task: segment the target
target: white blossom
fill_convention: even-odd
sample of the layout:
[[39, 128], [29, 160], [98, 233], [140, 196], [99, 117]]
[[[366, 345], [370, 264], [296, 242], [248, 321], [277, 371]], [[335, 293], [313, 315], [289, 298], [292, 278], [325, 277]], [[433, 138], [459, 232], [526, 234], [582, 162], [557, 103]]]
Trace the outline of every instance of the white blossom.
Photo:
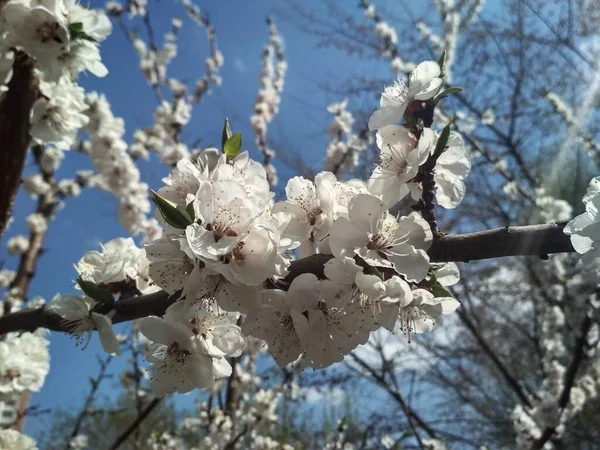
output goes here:
[[181, 305], [176, 303], [168, 309], [164, 320], [153, 317], [145, 318], [141, 323], [141, 332], [154, 344], [146, 357], [153, 366], [151, 387], [156, 396], [176, 392], [184, 393], [196, 388], [211, 388], [216, 379], [229, 376], [232, 370], [224, 355], [237, 355], [243, 348], [243, 339], [234, 331], [238, 328], [231, 322], [232, 316], [217, 317], [210, 309], [203, 309], [204, 303], [187, 302], [192, 311], [186, 311], [186, 304]]
[[358, 255], [372, 266], [391, 267], [411, 281], [419, 281], [425, 278], [429, 267], [429, 258], [426, 251], [431, 244], [432, 236], [430, 228], [426, 221], [416, 213], [412, 213], [408, 216], [397, 219], [388, 213], [384, 204], [378, 197], [367, 194], [358, 194], [350, 202], [348, 210], [348, 219], [342, 217], [336, 220], [332, 228], [329, 243], [332, 253], [337, 257]]
[[572, 245], [577, 252], [583, 255], [581, 259], [583, 263], [587, 265], [592, 263], [597, 260], [600, 255], [600, 216], [598, 213], [600, 205], [600, 176], [591, 180], [585, 196], [583, 198], [583, 202], [587, 211], [578, 216], [567, 224], [564, 229], [565, 234], [570, 235]]
[[93, 311], [96, 305], [96, 301], [86, 296], [81, 297], [72, 295], [63, 295], [57, 294], [49, 305], [51, 309], [63, 318], [71, 333], [75, 335], [78, 346], [83, 340], [83, 348], [86, 348], [91, 338], [93, 329], [96, 329], [103, 347], [106, 352], [112, 355], [121, 355], [121, 350], [115, 334], [112, 328], [111, 314], [106, 315]]
[[31, 196], [42, 195], [50, 191], [51, 185], [45, 181], [43, 175], [38, 173], [23, 177], [23, 185], [26, 192]]
[[0, 431], [0, 449], [13, 450], [37, 450], [37, 446], [35, 440], [28, 436], [29, 435], [21, 434], [20, 432], [13, 429], [5, 429]]
[[50, 357], [48, 348], [49, 344], [48, 340], [33, 333], [23, 332], [25, 333], [10, 333], [0, 344], [0, 394], [9, 396], [13, 394], [20, 394], [26, 392], [36, 392], [40, 390], [50, 367]]
[[7, 243], [7, 247], [9, 254], [13, 256], [22, 254], [28, 250], [29, 246], [29, 240], [26, 236], [22, 235], [18, 235], [10, 238]]
[[381, 97], [380, 108], [373, 113], [369, 120], [369, 128], [373, 130], [397, 123], [402, 119], [407, 108], [412, 101], [417, 101], [421, 102], [433, 98], [437, 93], [442, 85], [441, 71], [439, 65], [433, 61], [425, 61], [420, 64], [410, 73], [408, 85], [399, 80], [391, 86], [386, 87]]
[[39, 213], [34, 213], [29, 215], [26, 219], [26, 223], [31, 233], [39, 234], [44, 233], [47, 229], [48, 223], [47, 219], [43, 214]]
[[426, 127], [418, 138], [405, 127], [394, 125], [389, 125], [380, 129], [377, 133], [377, 146], [381, 149], [378, 165], [373, 172], [369, 181], [369, 191], [374, 194], [381, 195], [386, 206], [391, 207], [410, 192], [406, 183], [416, 176], [419, 168], [427, 159], [434, 145], [434, 132]]
[[269, 346], [269, 351], [282, 368], [303, 354], [307, 365], [314, 368], [322, 368], [343, 360], [343, 355], [348, 353], [359, 344], [355, 340], [357, 326], [355, 317], [346, 313], [343, 308], [344, 301], [334, 293], [340, 289], [329, 282], [320, 282], [313, 274], [300, 274], [291, 284], [288, 291], [270, 290], [264, 291], [262, 308], [250, 312], [243, 325], [244, 333], [265, 340]]

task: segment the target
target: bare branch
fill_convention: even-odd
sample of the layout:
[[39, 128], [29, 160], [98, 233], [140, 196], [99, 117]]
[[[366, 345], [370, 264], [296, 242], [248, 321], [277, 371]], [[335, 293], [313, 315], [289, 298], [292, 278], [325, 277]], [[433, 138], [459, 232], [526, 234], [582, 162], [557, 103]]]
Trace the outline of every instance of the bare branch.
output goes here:
[[163, 398], [161, 397], [152, 400], [141, 413], [136, 418], [132, 423], [111, 445], [108, 450], [117, 450], [140, 425], [160, 402]]
[[[500, 228], [465, 234], [446, 235], [436, 238], [428, 252], [431, 262], [469, 261], [495, 258], [508, 256], [531, 255], [546, 258], [548, 254], [574, 252], [568, 236], [563, 233], [565, 222], [548, 224]], [[161, 316], [168, 307], [178, 299], [177, 295], [170, 296], [165, 291], [161, 291], [115, 302], [116, 313], [113, 317], [113, 323], [117, 323], [154, 315]], [[46, 307], [21, 311], [0, 317], [0, 334], [16, 331], [33, 331], [41, 326], [50, 330], [68, 332], [68, 327], [64, 320]], [[280, 283], [275, 284], [271, 283], [270, 287], [286, 287], [300, 274], [311, 273], [320, 278], [324, 278], [323, 265], [334, 256], [327, 254], [318, 254], [291, 262], [288, 276]]]
[[10, 218], [13, 204], [19, 185], [30, 141], [29, 130], [29, 115], [36, 97], [37, 89], [37, 78], [34, 73], [32, 60], [22, 52], [16, 52], [12, 78], [8, 85], [8, 90], [0, 103], [0, 140], [2, 147], [0, 154], [0, 234], [1, 236]]

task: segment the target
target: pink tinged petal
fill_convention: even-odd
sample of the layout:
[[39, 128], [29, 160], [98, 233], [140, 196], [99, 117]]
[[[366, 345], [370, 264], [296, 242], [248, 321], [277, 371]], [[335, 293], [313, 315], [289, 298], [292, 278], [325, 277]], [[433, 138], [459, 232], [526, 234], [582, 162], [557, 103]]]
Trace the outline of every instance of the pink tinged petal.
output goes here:
[[358, 249], [366, 246], [370, 240], [367, 232], [360, 230], [347, 219], [342, 217], [336, 220], [333, 225], [329, 240], [329, 244], [332, 252], [336, 257], [342, 257], [344, 252], [354, 253]]
[[118, 341], [112, 327], [112, 321], [107, 316], [93, 312], [91, 313], [92, 319], [97, 329], [102, 346], [106, 352], [112, 355], [121, 355], [121, 350]]

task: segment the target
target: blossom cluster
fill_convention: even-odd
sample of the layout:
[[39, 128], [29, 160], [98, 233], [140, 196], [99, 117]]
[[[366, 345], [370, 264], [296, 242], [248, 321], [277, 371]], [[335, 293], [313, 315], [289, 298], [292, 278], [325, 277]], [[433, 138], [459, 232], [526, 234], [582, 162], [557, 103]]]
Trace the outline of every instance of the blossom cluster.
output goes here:
[[2, 10], [0, 53], [3, 63], [3, 72], [7, 73], [3, 81], [7, 82], [12, 75], [10, 65], [15, 59], [15, 54], [25, 53], [34, 60], [36, 72], [40, 79], [40, 95], [33, 106], [31, 113], [31, 125], [30, 132], [35, 142], [46, 144], [51, 144], [60, 149], [67, 149], [72, 146], [78, 130], [87, 124], [87, 117], [83, 113], [87, 108], [84, 99], [84, 91], [75, 81], [81, 71], [88, 71], [99, 77], [105, 76], [108, 72], [101, 60], [98, 43], [106, 38], [111, 31], [111, 23], [103, 12], [88, 9], [71, 0], [47, 1], [11, 0], [4, 4]]
[[331, 172], [338, 177], [345, 171], [351, 171], [357, 166], [359, 154], [366, 149], [370, 143], [365, 130], [358, 135], [353, 132], [353, 125], [355, 120], [351, 112], [347, 109], [348, 100], [345, 100], [339, 103], [335, 103], [328, 106], [328, 111], [333, 115], [333, 119], [327, 129], [327, 133], [331, 140], [326, 150], [326, 157], [324, 166], [326, 170]]
[[[421, 133], [392, 124], [404, 115], [395, 111], [381, 121], [377, 140], [385, 143], [385, 130], [401, 128], [405, 139], [397, 144], [397, 151], [383, 153], [391, 146], [381, 144], [383, 161], [376, 173], [388, 170], [394, 183], [403, 176], [404, 185], [397, 183], [394, 198], [386, 198], [374, 182], [367, 184], [355, 179], [341, 183], [331, 172], [322, 172], [312, 181], [299, 176], [291, 178], [286, 187], [286, 200], [273, 203], [265, 170], [244, 152], [236, 155], [214, 149], [204, 150], [194, 160], [182, 159], [155, 196], [165, 229], [163, 236], [146, 246], [150, 277], [157, 286], [181, 299], [172, 306], [179, 312], [175, 314], [168, 310], [164, 320], [149, 318], [142, 321], [142, 333], [160, 347], [150, 361], [154, 362], [153, 383], [161, 392], [186, 391], [195, 386], [205, 387], [230, 370], [224, 358], [238, 353], [243, 346], [236, 314], [244, 314], [243, 335], [257, 337], [267, 342], [270, 353], [282, 367], [302, 356], [301, 364], [316, 368], [327, 367], [367, 340], [371, 331], [383, 326], [391, 330], [397, 326], [409, 334], [430, 331], [440, 316], [454, 311], [459, 303], [448, 295], [435, 297], [427, 285], [443, 267], [430, 267], [427, 251], [433, 239], [429, 224], [416, 212], [404, 217], [395, 217], [386, 210], [402, 197], [402, 188], [416, 176], [418, 169], [438, 147], [439, 137], [428, 127]], [[433, 61], [412, 73], [410, 86], [416, 92], [427, 91], [419, 105], [412, 104], [413, 112], [424, 106], [441, 88], [440, 68]], [[290, 271], [290, 255], [295, 252], [305, 258], [317, 252], [331, 255], [324, 268], [325, 280], [308, 273], [298, 275]], [[442, 156], [448, 151], [450, 165], [440, 158], [438, 176], [447, 167], [463, 167], [469, 162], [460, 137], [452, 135], [442, 147]], [[391, 107], [405, 109], [414, 96], [411, 91], [409, 100], [396, 98]], [[404, 168], [410, 165], [412, 176], [404, 177]], [[463, 171], [451, 180], [460, 185]]]
[[575, 250], [582, 255], [581, 262], [587, 266], [597, 267], [597, 262], [600, 255], [600, 217], [598, 213], [600, 206], [600, 177], [596, 177], [591, 180], [583, 201], [586, 211], [568, 223], [564, 230], [566, 234], [570, 235], [571, 242]]
[[253, 131], [256, 136], [256, 145], [263, 154], [263, 160], [268, 180], [271, 185], [277, 184], [277, 176], [275, 167], [270, 162], [275, 154], [274, 150], [269, 148], [267, 142], [267, 126], [278, 112], [284, 85], [284, 80], [287, 67], [283, 49], [283, 41], [272, 18], [268, 17], [267, 22], [269, 30], [269, 41], [263, 49], [261, 60], [262, 64], [260, 76], [260, 89], [254, 103], [254, 113], [250, 119]]
[[[121, 349], [110, 324], [120, 301], [128, 296], [162, 289], [175, 300], [162, 318], [148, 317], [140, 320], [140, 331], [149, 341], [145, 353], [153, 368], [150, 386], [156, 394], [191, 391], [195, 387], [210, 389], [218, 379], [230, 376], [233, 370], [227, 359], [243, 352], [247, 336], [262, 339], [281, 368], [296, 360], [301, 365], [320, 369], [340, 361], [358, 345], [366, 343], [371, 332], [381, 327], [411, 335], [431, 331], [441, 315], [452, 313], [460, 304], [444, 288], [459, 281], [456, 265], [431, 265], [427, 251], [433, 241], [430, 225], [417, 211], [405, 216], [394, 216], [388, 210], [410, 191], [420, 199], [421, 186], [417, 174], [434, 153], [438, 202], [443, 206], [456, 207], [464, 194], [463, 178], [468, 172], [469, 160], [459, 135], [446, 132], [439, 135], [417, 117], [426, 108], [435, 108], [435, 96], [442, 87], [442, 69], [432, 61], [421, 64], [411, 74], [408, 86], [398, 82], [382, 94], [382, 109], [376, 111], [370, 123], [378, 128], [377, 142], [381, 150], [380, 161], [368, 184], [359, 180], [339, 181], [332, 172], [320, 172], [313, 181], [296, 175], [287, 182], [285, 200], [274, 202], [265, 168], [241, 151], [241, 139], [225, 126], [223, 149], [209, 148], [192, 157], [181, 159], [153, 197], [157, 206], [156, 219], [165, 227], [162, 236], [139, 249], [131, 239], [116, 239], [104, 245], [101, 252], [88, 252], [76, 266], [84, 296], [58, 296], [50, 306], [68, 322], [81, 343], [95, 327], [107, 352], [117, 355]], [[328, 256], [321, 276], [292, 269], [292, 256], [307, 258], [316, 253]], [[394, 123], [406, 119], [405, 127]]]

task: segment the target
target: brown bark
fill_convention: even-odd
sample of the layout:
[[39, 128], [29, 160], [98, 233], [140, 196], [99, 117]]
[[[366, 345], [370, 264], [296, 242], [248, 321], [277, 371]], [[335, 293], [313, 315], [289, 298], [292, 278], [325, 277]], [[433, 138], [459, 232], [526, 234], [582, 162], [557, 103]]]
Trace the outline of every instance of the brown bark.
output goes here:
[[[564, 223], [551, 223], [553, 224], [512, 227], [488, 230], [472, 233], [442, 236], [436, 239], [428, 252], [432, 262], [466, 261], [523, 255], [546, 256], [553, 253], [573, 252], [569, 237], [563, 233]], [[159, 316], [176, 300], [178, 296], [169, 296], [166, 292], [162, 291], [116, 302], [115, 307], [116, 313], [113, 317], [113, 323], [118, 323], [152, 315]], [[46, 307], [21, 311], [0, 317], [0, 334], [15, 331], [32, 331], [40, 327], [66, 332], [68, 328], [61, 318]], [[293, 261], [289, 268], [289, 274], [280, 286], [289, 285], [294, 278], [303, 273], [311, 273], [320, 278], [324, 277], [323, 266], [333, 255], [318, 254], [307, 258]]]
[[30, 112], [37, 95], [37, 86], [38, 82], [33, 69], [33, 60], [22, 52], [16, 52], [12, 78], [8, 85], [8, 90], [0, 103], [0, 162], [0, 237], [5, 229], [11, 216], [12, 207], [18, 190], [30, 140], [29, 132]]

